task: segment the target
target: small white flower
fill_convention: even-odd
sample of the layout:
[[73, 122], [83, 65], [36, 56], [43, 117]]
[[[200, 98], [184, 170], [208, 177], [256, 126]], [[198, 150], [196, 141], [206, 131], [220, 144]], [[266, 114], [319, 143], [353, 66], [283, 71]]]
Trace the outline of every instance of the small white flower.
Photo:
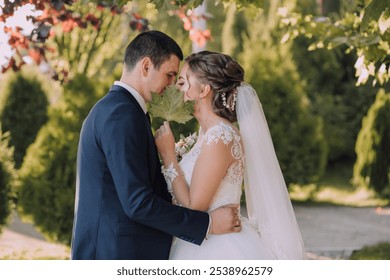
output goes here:
[[180, 148], [179, 151], [179, 155], [183, 156], [187, 151], [187, 147], [185, 146], [184, 146]]
[[278, 7], [277, 14], [278, 15], [282, 17], [286, 17], [287, 16], [289, 11], [288, 10], [286, 7], [280, 7], [279, 9]]
[[188, 139], [187, 144], [189, 146], [193, 146], [196, 140], [196, 134], [194, 138], [192, 134], [191, 137]]
[[367, 68], [361, 68], [360, 76], [359, 74], [358, 76], [358, 80], [356, 84], [357, 86], [361, 84], [365, 84], [369, 77], [369, 72]]
[[175, 148], [176, 156], [179, 162], [187, 153], [188, 153], [196, 142], [197, 138], [197, 134], [196, 132], [192, 134], [191, 134], [187, 137], [182, 136], [184, 135], [180, 135], [180, 140], [175, 144]]

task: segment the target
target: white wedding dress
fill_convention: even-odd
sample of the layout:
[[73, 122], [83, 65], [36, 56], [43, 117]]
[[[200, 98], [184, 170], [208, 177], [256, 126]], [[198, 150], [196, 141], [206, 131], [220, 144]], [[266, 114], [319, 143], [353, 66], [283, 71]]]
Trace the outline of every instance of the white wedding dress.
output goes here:
[[306, 258], [305, 248], [286, 185], [275, 151], [265, 115], [256, 91], [249, 84], [243, 83], [237, 89], [237, 96], [236, 109], [239, 131], [229, 125], [222, 122], [207, 130], [204, 134], [200, 130], [198, 141], [191, 150], [179, 163], [184, 173], [189, 186], [195, 164], [203, 145], [221, 141], [226, 144], [231, 144], [231, 152], [236, 161], [230, 166], [217, 191], [208, 210], [211, 211], [223, 205], [240, 202], [242, 185], [244, 181], [245, 193], [245, 201], [248, 219], [242, 217], [242, 232], [220, 235], [211, 235], [209, 239], [204, 241], [200, 246], [175, 238], [171, 250], [170, 259], [272, 259], [297, 260]]
[[[185, 241], [178, 238], [175, 238], [171, 248], [170, 259], [198, 259], [202, 260], [211, 259], [275, 259], [265, 241], [261, 236], [261, 232], [246, 218], [242, 217], [242, 228], [241, 232], [221, 235], [212, 235], [199, 246]], [[232, 155], [235, 160], [228, 169], [226, 174], [221, 183], [217, 192], [214, 197], [208, 210], [210, 211], [224, 205], [240, 203], [241, 199], [245, 157], [242, 147], [241, 136], [237, 130], [224, 122], [220, 123], [212, 127], [204, 134], [200, 130], [198, 140], [191, 150], [187, 153], [179, 163], [181, 168], [184, 173], [187, 184], [190, 185], [192, 175], [195, 164], [203, 145], [207, 145], [221, 141], [225, 144], [229, 144], [233, 141], [231, 150]]]

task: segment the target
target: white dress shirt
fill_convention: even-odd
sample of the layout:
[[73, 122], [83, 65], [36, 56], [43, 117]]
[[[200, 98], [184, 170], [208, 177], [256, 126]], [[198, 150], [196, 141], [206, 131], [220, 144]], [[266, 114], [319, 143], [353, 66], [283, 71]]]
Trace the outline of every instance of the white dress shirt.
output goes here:
[[132, 94], [139, 104], [143, 110], [145, 114], [147, 113], [147, 109], [145, 100], [143, 98], [139, 93], [138, 91], [137, 91], [132, 87], [131, 86], [120, 81], [115, 81], [114, 84], [120, 86], [124, 88]]

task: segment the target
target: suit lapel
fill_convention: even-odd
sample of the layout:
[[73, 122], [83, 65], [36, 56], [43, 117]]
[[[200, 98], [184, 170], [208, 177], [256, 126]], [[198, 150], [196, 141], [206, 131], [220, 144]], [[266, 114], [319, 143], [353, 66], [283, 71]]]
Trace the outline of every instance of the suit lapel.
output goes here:
[[151, 126], [151, 119], [149, 114], [147, 111], [146, 116], [148, 121], [150, 126]]
[[150, 117], [148, 113], [145, 114], [142, 108], [135, 98], [134, 97], [129, 91], [122, 87], [117, 85], [113, 85], [110, 89], [110, 91], [117, 91], [123, 93], [135, 106], [141, 115], [142, 114], [144, 117], [144, 119], [150, 128], [151, 128], [151, 124]]

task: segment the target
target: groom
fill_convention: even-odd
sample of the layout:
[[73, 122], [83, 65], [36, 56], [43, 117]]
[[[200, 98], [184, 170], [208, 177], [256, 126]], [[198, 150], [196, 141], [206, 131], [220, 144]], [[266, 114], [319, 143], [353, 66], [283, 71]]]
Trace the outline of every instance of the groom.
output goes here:
[[161, 94], [167, 85], [173, 83], [183, 56], [181, 49], [173, 39], [160, 31], [148, 31], [138, 35], [128, 46], [125, 53], [123, 71], [120, 81], [114, 83], [110, 90], [93, 108], [84, 122], [81, 130], [78, 153], [75, 210], [71, 255], [71, 259], [168, 259], [173, 236], [200, 245], [209, 234], [222, 234], [242, 230], [235, 214], [237, 205], [222, 207], [209, 214], [172, 205], [161, 170], [160, 164], [145, 105], [152, 100], [152, 91]]

